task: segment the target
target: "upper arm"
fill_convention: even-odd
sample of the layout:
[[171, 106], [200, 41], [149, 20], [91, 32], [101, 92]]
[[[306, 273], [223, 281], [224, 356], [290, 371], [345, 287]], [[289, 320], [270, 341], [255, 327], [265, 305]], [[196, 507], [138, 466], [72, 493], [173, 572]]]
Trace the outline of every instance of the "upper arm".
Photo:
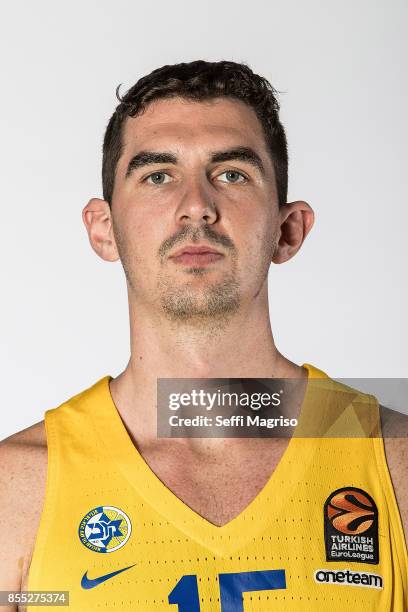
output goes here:
[[[0, 547], [0, 590], [20, 590], [25, 587], [24, 581], [27, 575], [44, 498], [47, 455], [47, 451], [43, 422], [14, 435], [0, 443], [0, 532], [7, 535], [6, 544]], [[10, 611], [17, 608], [3, 608]]]
[[380, 406], [382, 430], [386, 457], [389, 470], [404, 529], [406, 542], [408, 547], [408, 415]]

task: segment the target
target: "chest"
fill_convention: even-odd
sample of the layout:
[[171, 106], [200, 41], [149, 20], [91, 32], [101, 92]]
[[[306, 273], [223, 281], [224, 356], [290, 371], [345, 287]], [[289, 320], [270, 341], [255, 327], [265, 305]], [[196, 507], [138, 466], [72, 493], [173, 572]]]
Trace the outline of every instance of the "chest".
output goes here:
[[[66, 453], [61, 458], [57, 496], [47, 497], [46, 521], [36, 543], [43, 554], [34, 561], [31, 589], [69, 589], [74, 612], [100, 608], [120, 610], [168, 611], [177, 603], [181, 611], [202, 612], [226, 611], [263, 612], [274, 609], [308, 611], [312, 601], [314, 610], [325, 610], [330, 599], [332, 612], [340, 612], [345, 609], [402, 611], [404, 607], [391, 601], [391, 593], [401, 593], [401, 581], [391, 564], [398, 556], [391, 546], [395, 539], [381, 495], [377, 472], [362, 472], [363, 457], [367, 457], [367, 465], [374, 470], [376, 465], [369, 454], [371, 445], [361, 448], [361, 440], [320, 443], [318, 448], [294, 439], [282, 458], [270, 447], [233, 457], [227, 446], [222, 454], [192, 457], [180, 447], [140, 449], [144, 460], [135, 457], [118, 467], [113, 460], [90, 463], [89, 457], [83, 456], [73, 477]], [[383, 535], [380, 554], [380, 564], [355, 566], [352, 558], [342, 563], [326, 563], [323, 513], [325, 501], [332, 492], [352, 484], [371, 493], [379, 508], [380, 531]], [[79, 520], [97, 503], [111, 504], [127, 514], [132, 524], [132, 533], [127, 543], [111, 554], [97, 554], [78, 541]], [[382, 588], [359, 588], [351, 584], [315, 583], [314, 574], [319, 568], [342, 570], [343, 567], [356, 567], [388, 578]], [[123, 572], [104, 581], [103, 585], [87, 590], [80, 585], [86, 571], [91, 582], [117, 570]], [[188, 506], [207, 520], [201, 520], [188, 510]], [[230, 598], [236, 586], [237, 600], [231, 603]], [[98, 495], [91, 499], [90, 491], [96, 491]], [[116, 528], [122, 530], [125, 523], [121, 522]], [[263, 583], [252, 582], [261, 576]], [[258, 589], [255, 598], [250, 592]], [[221, 575], [227, 583], [220, 584]]]
[[208, 456], [201, 458], [194, 457], [189, 453], [171, 452], [167, 451], [165, 455], [161, 453], [145, 453], [144, 458], [151, 469], [167, 488], [171, 491], [186, 505], [215, 526], [222, 526], [238, 516], [260, 493], [272, 475], [279, 462], [287, 444], [287, 440], [281, 440], [272, 448], [260, 450], [246, 455], [239, 459], [229, 457], [227, 452], [224, 456]]

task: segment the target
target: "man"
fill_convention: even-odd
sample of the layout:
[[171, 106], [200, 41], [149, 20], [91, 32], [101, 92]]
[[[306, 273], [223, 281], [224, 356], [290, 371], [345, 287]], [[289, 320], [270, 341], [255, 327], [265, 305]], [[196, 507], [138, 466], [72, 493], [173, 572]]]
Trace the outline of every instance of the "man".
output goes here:
[[[107, 376], [47, 415], [45, 420], [4, 441], [1, 450], [2, 488], [1, 511], [2, 533], [0, 589], [70, 591], [70, 610], [130, 610], [231, 611], [344, 609], [402, 611], [407, 609], [407, 557], [403, 529], [408, 530], [407, 447], [405, 438], [386, 440], [388, 469], [380, 436], [354, 439], [246, 438], [158, 438], [156, 426], [157, 378], [232, 378], [297, 379], [295, 400], [305, 410], [324, 411], [315, 396], [308, 409], [308, 389], [313, 379], [329, 380], [323, 372], [307, 364], [299, 366], [282, 355], [275, 346], [269, 317], [267, 277], [270, 263], [285, 263], [297, 253], [313, 225], [314, 213], [306, 201], [287, 202], [287, 148], [273, 87], [246, 66], [230, 62], [197, 62], [162, 67], [136, 82], [120, 102], [109, 123], [104, 139], [103, 178], [104, 199], [92, 198], [83, 210], [83, 218], [93, 250], [105, 261], [121, 260], [126, 275], [129, 300], [131, 355], [126, 369], [115, 379]], [[375, 427], [379, 407], [370, 405], [368, 414]], [[363, 393], [349, 404], [357, 414], [357, 401], [368, 406]]]

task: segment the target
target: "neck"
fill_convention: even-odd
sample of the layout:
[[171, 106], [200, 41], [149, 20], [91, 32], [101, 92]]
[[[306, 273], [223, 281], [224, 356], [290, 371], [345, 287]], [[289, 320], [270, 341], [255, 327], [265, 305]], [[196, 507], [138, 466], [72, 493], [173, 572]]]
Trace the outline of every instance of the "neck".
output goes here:
[[[227, 321], [210, 322], [206, 325], [175, 323], [138, 304], [137, 308], [129, 301], [131, 341], [131, 355], [125, 370], [110, 383], [112, 397], [129, 431], [137, 440], [146, 443], [156, 440], [156, 395], [158, 378], [249, 378], [304, 377], [306, 373], [303, 369], [285, 358], [276, 348], [270, 322], [267, 292], [248, 308], [244, 306]], [[188, 444], [200, 444], [200, 438], [188, 439]], [[218, 439], [214, 444], [221, 443], [223, 439]]]

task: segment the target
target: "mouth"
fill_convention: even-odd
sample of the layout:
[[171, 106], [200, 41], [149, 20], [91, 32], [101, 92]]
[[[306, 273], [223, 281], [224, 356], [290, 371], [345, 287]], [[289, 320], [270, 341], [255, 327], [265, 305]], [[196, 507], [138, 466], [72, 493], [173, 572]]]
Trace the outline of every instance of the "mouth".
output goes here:
[[178, 256], [172, 258], [172, 261], [177, 264], [181, 264], [193, 266], [198, 266], [207, 265], [215, 262], [219, 260], [224, 256], [221, 254], [212, 252], [198, 253], [188, 253], [186, 252]]
[[173, 255], [170, 258], [174, 263], [179, 265], [202, 266], [208, 265], [221, 259], [225, 256], [218, 251], [208, 246], [187, 246], [181, 248]]

